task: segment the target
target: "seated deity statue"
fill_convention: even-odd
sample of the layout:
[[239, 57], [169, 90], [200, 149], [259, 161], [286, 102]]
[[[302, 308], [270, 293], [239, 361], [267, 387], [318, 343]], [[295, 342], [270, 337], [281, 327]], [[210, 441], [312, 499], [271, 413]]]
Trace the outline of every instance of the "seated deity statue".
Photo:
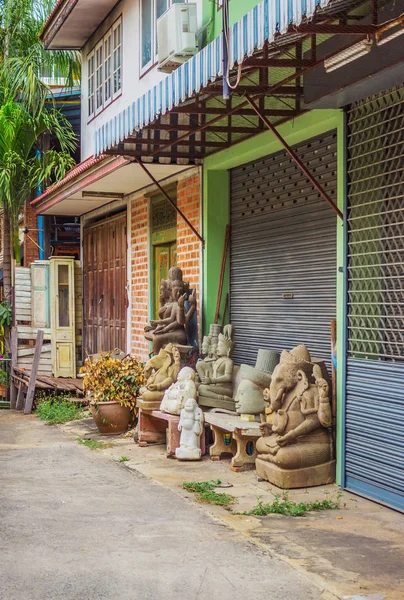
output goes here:
[[201, 349], [203, 358], [198, 360], [196, 367], [197, 373], [200, 382], [203, 377], [210, 377], [213, 373], [213, 363], [218, 359], [217, 352], [217, 341], [209, 336], [204, 336]]
[[196, 398], [197, 391], [194, 379], [195, 379], [195, 373], [191, 367], [183, 367], [178, 374], [177, 381], [174, 383], [165, 391], [163, 399], [161, 403], [160, 410], [172, 414], [179, 414], [184, 407], [186, 400], [190, 398]]
[[137, 401], [137, 406], [146, 410], [158, 410], [163, 399], [165, 391], [175, 382], [179, 373], [181, 360], [179, 352], [175, 345], [169, 344], [162, 349], [146, 363], [144, 371], [147, 379], [146, 385], [139, 390], [139, 397]]
[[269, 400], [273, 415], [272, 422], [261, 422], [262, 437], [258, 439], [256, 446], [257, 454], [256, 466], [258, 475], [279, 487], [290, 488], [325, 484], [334, 480], [335, 472], [335, 462], [333, 458], [332, 438], [329, 428], [332, 424], [328, 382], [322, 377], [320, 366], [312, 364], [310, 354], [305, 346], [299, 346], [290, 351], [283, 351], [278, 365], [274, 369], [269, 390]]
[[[162, 347], [169, 343], [173, 343], [181, 345], [188, 345], [188, 340], [186, 330], [186, 326], [191, 320], [196, 311], [196, 295], [195, 291], [189, 295], [189, 289], [183, 280], [182, 270], [178, 267], [172, 267], [169, 271], [169, 277], [168, 281], [162, 280], [160, 288], [160, 308], [158, 320], [153, 320], [145, 328], [145, 336], [147, 340], [152, 341], [154, 354], [157, 354]], [[185, 301], [188, 297], [189, 309], [185, 311]]]
[[224, 334], [220, 334], [218, 339], [217, 354], [217, 359], [213, 362], [211, 371], [209, 370], [207, 374], [200, 376], [201, 383], [198, 390], [199, 405], [206, 406], [224, 408], [234, 410], [233, 389], [233, 362], [230, 357], [232, 352], [233, 345], [232, 336], [232, 329], [229, 325]]
[[186, 400], [184, 407], [181, 411], [178, 429], [181, 433], [180, 438], [180, 447], [176, 449], [175, 455], [178, 460], [199, 460], [201, 457], [200, 438], [203, 431], [204, 421], [203, 413], [194, 398], [190, 398]]

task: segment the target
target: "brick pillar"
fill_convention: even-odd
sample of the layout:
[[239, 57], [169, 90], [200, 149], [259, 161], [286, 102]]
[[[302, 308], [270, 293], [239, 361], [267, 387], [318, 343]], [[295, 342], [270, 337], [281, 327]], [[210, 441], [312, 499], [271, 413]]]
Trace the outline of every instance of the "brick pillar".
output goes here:
[[144, 327], [147, 323], [149, 319], [149, 276], [148, 253], [148, 199], [143, 197], [132, 202], [131, 211], [131, 319], [131, 353], [143, 360], [147, 360], [149, 353], [149, 343], [144, 337]]
[[29, 267], [31, 263], [39, 258], [39, 249], [34, 242], [38, 243], [38, 231], [36, 231], [38, 227], [37, 222], [37, 216], [33, 208], [30, 204], [30, 201], [27, 201], [24, 206], [23, 219], [23, 227], [27, 227], [29, 231], [28, 234], [24, 234], [24, 241], [23, 245], [24, 251], [24, 266]]
[[[201, 331], [201, 313], [202, 311], [200, 289], [200, 268], [201, 262], [202, 244], [178, 213], [177, 214], [177, 265], [182, 268], [184, 281], [189, 281], [191, 289], [196, 289], [197, 293], [197, 308], [199, 340]], [[177, 205], [199, 233], [201, 231], [200, 207], [201, 205], [201, 186], [200, 175], [198, 174], [187, 179], [179, 180], [177, 188]]]

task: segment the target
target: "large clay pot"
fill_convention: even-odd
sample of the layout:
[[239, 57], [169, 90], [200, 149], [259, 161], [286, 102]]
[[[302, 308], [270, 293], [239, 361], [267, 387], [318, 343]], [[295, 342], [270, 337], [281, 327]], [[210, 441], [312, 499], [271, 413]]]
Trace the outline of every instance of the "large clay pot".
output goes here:
[[99, 402], [96, 408], [94, 404], [90, 404], [90, 409], [96, 425], [100, 433], [104, 435], [115, 435], [127, 431], [131, 415], [128, 407], [121, 406], [118, 401], [111, 401], [107, 402]]
[[3, 398], [7, 398], [7, 386], [4, 384], [0, 384], [0, 397]]

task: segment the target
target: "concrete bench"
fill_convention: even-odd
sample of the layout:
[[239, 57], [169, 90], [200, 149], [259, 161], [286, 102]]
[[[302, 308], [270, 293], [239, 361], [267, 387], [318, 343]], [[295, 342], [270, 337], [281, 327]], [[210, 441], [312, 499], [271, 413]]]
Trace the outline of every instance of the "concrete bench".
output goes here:
[[226, 414], [217, 412], [205, 412], [205, 421], [209, 424], [214, 436], [214, 443], [210, 449], [210, 454], [211, 460], [220, 460], [223, 454], [232, 454], [231, 469], [236, 472], [251, 468], [255, 468], [256, 450], [256, 441], [261, 435], [260, 428], [260, 423], [244, 421], [237, 415]]
[[[146, 411], [140, 408], [138, 422], [138, 442], [140, 446], [147, 446], [148, 443], [166, 443], [166, 449], [167, 457], [171, 457], [175, 456], [175, 451], [180, 445], [180, 431], [178, 430], [179, 416], [159, 411]], [[202, 455], [206, 454], [205, 432], [204, 427], [201, 437], [201, 447]]]

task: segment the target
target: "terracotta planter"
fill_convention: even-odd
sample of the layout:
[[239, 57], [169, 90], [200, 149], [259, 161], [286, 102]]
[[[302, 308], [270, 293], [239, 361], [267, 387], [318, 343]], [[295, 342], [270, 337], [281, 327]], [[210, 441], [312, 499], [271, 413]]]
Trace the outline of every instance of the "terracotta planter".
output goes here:
[[127, 431], [130, 419], [130, 409], [122, 406], [116, 401], [111, 401], [107, 402], [102, 402], [98, 403], [97, 408], [92, 404], [90, 404], [90, 409], [96, 425], [100, 433], [104, 435], [115, 435]]
[[5, 398], [7, 398], [7, 386], [4, 384], [0, 384], [0, 397]]

